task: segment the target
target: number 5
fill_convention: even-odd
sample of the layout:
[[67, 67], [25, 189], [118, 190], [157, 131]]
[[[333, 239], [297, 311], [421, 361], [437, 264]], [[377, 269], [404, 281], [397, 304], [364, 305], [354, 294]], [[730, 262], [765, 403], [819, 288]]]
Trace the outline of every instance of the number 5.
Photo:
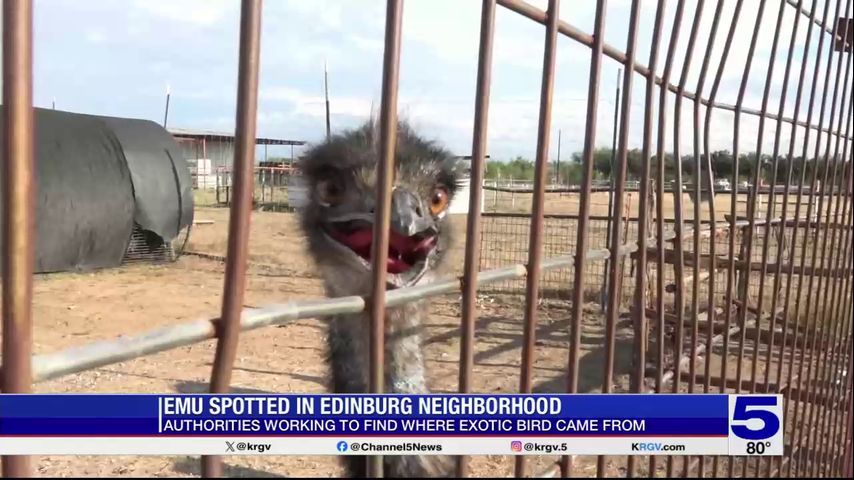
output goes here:
[[732, 420], [742, 422], [757, 418], [763, 422], [762, 428], [755, 430], [749, 428], [745, 425], [732, 425], [731, 429], [734, 434], [743, 439], [750, 440], [761, 440], [769, 438], [775, 435], [780, 427], [780, 422], [776, 415], [772, 412], [764, 409], [754, 409], [748, 410], [748, 407], [776, 406], [776, 397], [737, 397]]

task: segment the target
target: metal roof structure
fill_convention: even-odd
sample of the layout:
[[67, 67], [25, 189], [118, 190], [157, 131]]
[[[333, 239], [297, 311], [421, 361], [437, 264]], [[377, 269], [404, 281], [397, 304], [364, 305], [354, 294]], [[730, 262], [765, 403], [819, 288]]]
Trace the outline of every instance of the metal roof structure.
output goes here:
[[[173, 137], [181, 139], [206, 140], [234, 141], [235, 135], [232, 133], [218, 132], [205, 130], [193, 129], [169, 128], [168, 131]], [[287, 145], [298, 146], [305, 145], [307, 141], [297, 140], [277, 139], [273, 138], [257, 137], [255, 141], [256, 145]]]

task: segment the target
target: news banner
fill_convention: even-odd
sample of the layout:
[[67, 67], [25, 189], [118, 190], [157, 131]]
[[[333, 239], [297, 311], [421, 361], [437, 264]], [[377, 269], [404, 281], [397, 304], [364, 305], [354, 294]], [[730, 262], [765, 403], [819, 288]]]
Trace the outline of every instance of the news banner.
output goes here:
[[669, 394], [471, 395], [446, 394], [436, 395], [254, 395], [46, 394], [0, 395], [0, 455], [204, 455], [208, 454], [243, 455], [564, 455], [753, 455], [778, 456], [783, 454], [782, 395]]

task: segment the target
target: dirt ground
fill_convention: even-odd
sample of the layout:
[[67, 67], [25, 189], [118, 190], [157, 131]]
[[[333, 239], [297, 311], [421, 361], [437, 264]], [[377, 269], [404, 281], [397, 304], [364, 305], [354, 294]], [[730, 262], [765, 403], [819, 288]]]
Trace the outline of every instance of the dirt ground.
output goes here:
[[[226, 255], [228, 209], [197, 205], [194, 224], [183, 256], [173, 263], [131, 265], [114, 269], [37, 276], [35, 283], [34, 308], [34, 353], [49, 353], [95, 341], [141, 334], [158, 327], [218, 316], [222, 300], [224, 264], [215, 257]], [[323, 319], [306, 319], [242, 334], [231, 385], [236, 392], [326, 392], [325, 338], [327, 325]], [[304, 242], [293, 213], [257, 211], [252, 213], [246, 308], [324, 296], [322, 286], [304, 249]], [[206, 392], [216, 343], [209, 341], [37, 384], [38, 392], [108, 392], [115, 393]], [[519, 390], [524, 299], [517, 295], [481, 294], [478, 300], [473, 391], [484, 393], [513, 393]], [[38, 474], [45, 476], [199, 476], [199, 458], [130, 456], [116, 457], [95, 456], [51, 457], [33, 459]], [[430, 385], [435, 392], [455, 392], [458, 383], [460, 296], [455, 293], [434, 299], [424, 338]], [[535, 392], [564, 392], [569, 349], [569, 303], [546, 299], [540, 304], [533, 375]], [[266, 476], [326, 477], [341, 475], [336, 457], [226, 456], [227, 476]], [[604, 319], [598, 303], [585, 305], [579, 364], [579, 392], [601, 392], [604, 369]], [[629, 319], [622, 315], [617, 327], [613, 392], [627, 391], [633, 331]], [[513, 476], [513, 457], [486, 456], [471, 458], [472, 477]], [[447, 263], [450, 276], [462, 273], [466, 216], [452, 216], [457, 235]], [[548, 213], [577, 213], [577, 196], [550, 195], [546, 204]], [[485, 207], [506, 211], [530, 202], [529, 198], [501, 196], [490, 206], [492, 192], [485, 192]], [[576, 458], [574, 476], [596, 476], [596, 457]], [[553, 465], [555, 457], [528, 457], [529, 474], [538, 473]], [[608, 457], [606, 475], [626, 475], [626, 458]], [[590, 214], [607, 215], [607, 194], [594, 194]], [[524, 263], [499, 242], [488, 247], [509, 262]], [[722, 352], [718, 347], [710, 358], [712, 372], [720, 372]], [[716, 201], [717, 212], [729, 211], [729, 197]], [[765, 349], [758, 357], [759, 381], [763, 380]], [[646, 475], [646, 458], [640, 458], [638, 475]], [[636, 216], [637, 196], [632, 196], [629, 215]], [[744, 356], [750, 357], [753, 350], [749, 334]], [[740, 350], [734, 339], [730, 347], [732, 359]], [[686, 218], [691, 218], [692, 205], [686, 195]], [[729, 379], [736, 376], [734, 361], [728, 365]], [[706, 342], [702, 326], [696, 343]], [[664, 206], [670, 217], [672, 200]], [[686, 328], [686, 342], [691, 343], [690, 330]], [[697, 372], [705, 370], [698, 361]], [[655, 350], [650, 346], [648, 361]]]
[[[216, 260], [186, 254], [173, 263], [157, 265], [141, 264], [106, 270], [38, 276], [35, 282], [34, 307], [34, 353], [49, 353], [95, 341], [140, 334], [157, 327], [218, 316], [223, 286], [223, 264]], [[232, 382], [235, 392], [325, 392], [324, 338], [326, 326], [322, 319], [308, 319], [242, 334]], [[109, 392], [113, 393], [200, 392], [207, 388], [216, 343], [209, 341], [37, 384], [37, 392]], [[250, 268], [245, 305], [254, 307], [291, 300], [323, 297], [321, 286], [303, 252], [303, 245], [292, 213], [254, 212], [252, 218]], [[518, 392], [522, 330], [521, 299], [480, 296], [477, 322], [474, 383], [476, 393]], [[199, 476], [198, 458], [126, 456], [122, 457], [50, 457], [33, 459], [38, 474], [45, 476]], [[460, 295], [450, 295], [436, 299], [425, 337], [430, 382], [436, 392], [455, 392], [458, 380]], [[540, 309], [534, 377], [536, 391], [563, 391], [568, 357], [568, 310], [565, 304], [543, 304]], [[278, 476], [325, 477], [341, 474], [335, 457], [245, 457], [225, 457], [229, 476]], [[589, 307], [582, 345], [580, 391], [595, 391], [601, 388], [604, 331], [598, 306]], [[211, 222], [194, 225], [186, 250], [224, 256], [226, 248], [228, 210], [219, 208], [196, 208], [196, 220]], [[489, 456], [472, 458], [472, 476], [513, 476], [512, 457]], [[628, 361], [619, 345], [630, 341], [630, 331], [622, 330], [618, 333], [617, 392], [625, 387]], [[595, 458], [577, 460], [576, 476], [595, 475]], [[529, 458], [531, 474], [550, 466], [555, 457]], [[457, 248], [451, 252], [453, 265], [461, 265], [464, 234], [459, 236]], [[622, 464], [609, 467], [612, 474], [619, 474]], [[464, 228], [465, 218], [454, 218]]]

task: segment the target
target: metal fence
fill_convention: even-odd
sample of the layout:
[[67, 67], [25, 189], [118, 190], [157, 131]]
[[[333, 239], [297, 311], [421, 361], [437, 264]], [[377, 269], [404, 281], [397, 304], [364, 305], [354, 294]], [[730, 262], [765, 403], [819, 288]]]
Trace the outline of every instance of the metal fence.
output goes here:
[[[524, 277], [524, 335], [519, 391], [531, 392], [540, 291], [549, 287], [539, 273], [566, 268], [572, 274], [560, 279], [571, 303], [567, 391], [577, 392], [583, 306], [596, 262], [606, 262], [602, 392], [611, 392], [614, 384], [615, 330], [622, 313], [630, 317], [633, 330], [632, 390], [640, 392], [777, 392], [785, 394], [786, 454], [781, 458], [760, 459], [627, 457], [625, 474], [783, 476], [851, 474], [852, 363], [851, 266], [852, 227], [851, 108], [851, 23], [837, 20], [851, 16], [851, 3], [838, 0], [757, 1], [759, 10], [779, 9], [761, 108], [746, 108], [744, 101], [763, 15], [752, 25], [739, 24], [740, 10], [757, 4], [736, 0], [736, 13], [729, 19], [721, 19], [722, 0], [715, 3], [711, 40], [705, 53], [696, 48], [697, 32], [706, 10], [685, 11], [685, 0], [677, 0], [661, 78], [657, 74], [665, 11], [675, 3], [658, 0], [648, 65], [640, 64], [637, 40], [640, 0], [632, 0], [625, 53], [604, 42], [606, 0], [598, 0], [592, 35], [558, 19], [559, 0], [549, 0], [546, 12], [519, 0], [484, 0], [481, 18], [472, 159], [472, 185], [483, 185], [495, 11], [499, 5], [546, 26], [532, 214], [527, 224], [528, 247], [522, 264], [484, 270], [480, 267], [482, 189], [471, 189], [463, 278], [385, 292], [386, 261], [396, 130], [397, 97], [403, 0], [387, 0], [381, 115], [381, 157], [379, 162], [372, 295], [293, 303], [258, 309], [243, 310], [252, 191], [260, 42], [261, 0], [242, 0], [234, 173], [222, 312], [220, 318], [172, 326], [151, 333], [33, 357], [31, 324], [33, 232], [32, 0], [3, 0], [4, 131], [3, 172], [3, 393], [30, 392], [32, 383], [213, 338], [218, 340], [209, 391], [227, 392], [240, 331], [310, 317], [365, 311], [371, 312], [370, 391], [383, 392], [385, 307], [463, 289], [459, 391], [470, 392], [477, 290], [483, 284]], [[694, 135], [687, 139], [675, 128], [672, 149], [679, 159], [683, 145], [692, 144], [697, 169], [711, 170], [708, 140], [713, 108], [734, 112], [733, 151], [736, 160], [741, 152], [740, 121], [745, 114], [759, 117], [758, 155], [761, 151], [766, 119], [776, 121], [772, 162], [750, 172], [756, 186], [764, 169], [777, 170], [780, 157], [814, 156], [816, 167], [785, 183], [781, 208], [755, 209], [757, 190], [751, 190], [747, 216], [738, 218], [734, 191], [731, 212], [717, 219], [713, 198], [709, 198], [710, 225], [702, 226], [697, 201], [692, 222], [684, 222], [682, 200], [676, 196], [674, 228], [665, 230], [662, 187], [650, 192], [651, 179], [663, 186], [669, 94], [675, 93], [672, 126], [692, 121]], [[643, 164], [638, 221], [630, 234], [616, 228], [605, 246], [591, 240], [597, 221], [589, 211], [601, 68], [604, 55], [624, 64], [627, 70], [646, 78], [643, 107]], [[569, 248], [547, 250], [553, 236], [543, 212], [558, 34], [590, 47], [589, 90], [578, 217], [572, 227], [559, 227]], [[752, 32], [737, 104], [718, 103], [716, 97], [735, 31]], [[623, 77], [614, 212], [623, 211], [634, 74]], [[789, 44], [779, 104], [785, 107], [791, 74], [800, 69], [793, 117], [768, 113], [776, 52]], [[677, 38], [686, 18], [691, 24], [680, 80], [672, 80]], [[3, 475], [25, 477], [31, 473], [27, 456], [4, 456]], [[576, 475], [574, 457], [562, 457], [547, 474]], [[692, 59], [704, 60], [694, 94], [688, 90], [688, 72]], [[222, 473], [219, 457], [204, 457], [203, 475], [218, 476]], [[718, 65], [712, 65], [711, 46], [722, 34], [727, 31]], [[781, 36], [783, 11], [795, 7], [794, 25]], [[369, 475], [382, 476], [382, 457], [371, 457]], [[741, 233], [724, 235], [727, 246], [711, 240], [702, 248], [702, 238], [717, 238], [720, 230]], [[693, 119], [681, 117], [685, 99], [695, 104]], [[787, 147], [780, 140], [783, 123], [794, 128]], [[527, 475], [525, 457], [516, 457], [516, 476]], [[672, 270], [672, 297], [665, 276], [650, 274], [649, 263], [657, 273]], [[811, 85], [805, 120], [800, 103], [807, 85]], [[648, 351], [648, 343], [672, 348], [674, 359], [666, 361], [664, 347]], [[606, 457], [598, 457], [597, 474], [606, 475]], [[793, 60], [796, 47], [817, 53]], [[798, 46], [796, 31], [807, 28], [806, 42]], [[709, 71], [715, 76], [709, 94], [703, 94]], [[795, 137], [803, 139], [803, 152], [795, 152]], [[465, 457], [458, 463], [458, 474], [467, 473]], [[707, 191], [712, 191], [712, 175], [705, 175]], [[654, 218], [648, 201], [656, 197]], [[653, 110], [659, 111], [657, 129], [653, 122]], [[675, 181], [682, 183], [681, 166]]]

